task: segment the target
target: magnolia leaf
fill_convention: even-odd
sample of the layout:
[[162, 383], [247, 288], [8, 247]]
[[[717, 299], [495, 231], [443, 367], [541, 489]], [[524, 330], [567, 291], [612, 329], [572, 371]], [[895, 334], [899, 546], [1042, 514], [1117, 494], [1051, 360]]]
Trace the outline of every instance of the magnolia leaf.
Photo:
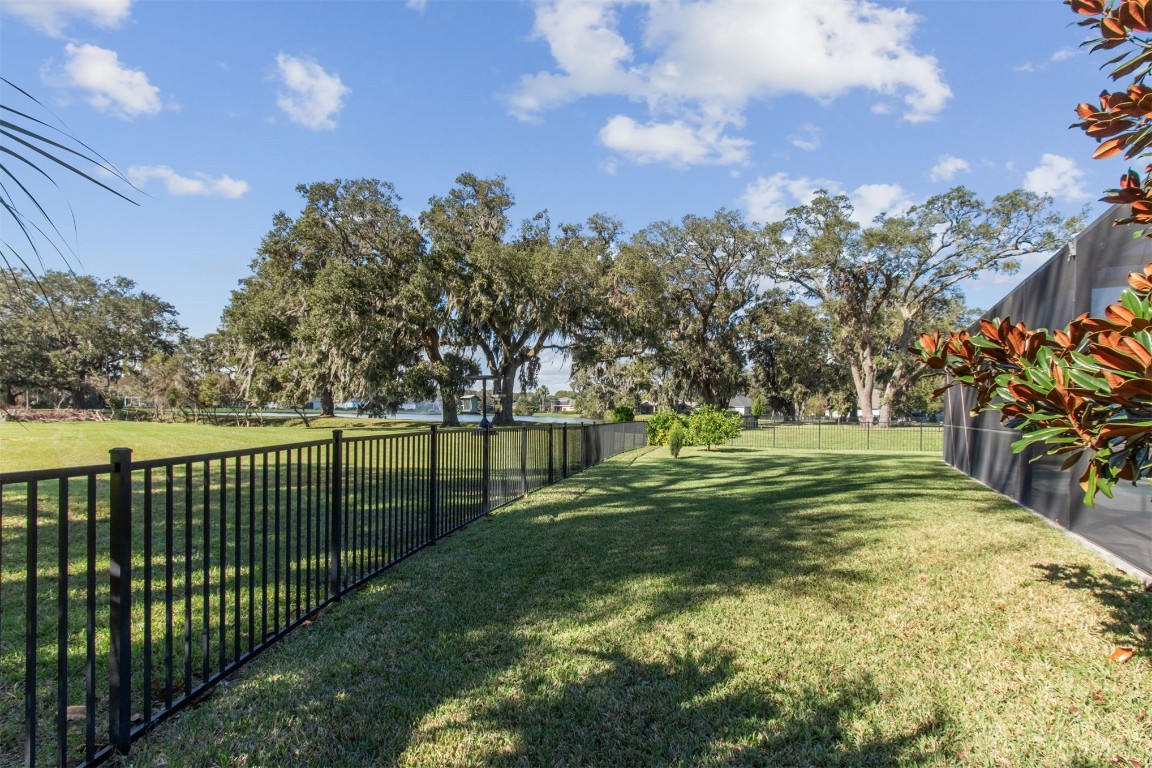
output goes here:
[[1141, 398], [1152, 399], [1152, 380], [1141, 377], [1128, 380], [1118, 386], [1112, 387], [1112, 394], [1129, 399], [1136, 398]]
[[[1124, 290], [1119, 297], [1120, 305], [1135, 317], [1149, 317], [1149, 309], [1137, 294], [1131, 290]], [[1146, 281], [1146, 277], [1137, 273], [1131, 273], [1129, 280], [1134, 276]]]
[[1014, 453], [1019, 453], [1025, 448], [1034, 443], [1041, 442], [1045, 442], [1057, 437], [1065, 435], [1069, 430], [1064, 427], [1048, 427], [1039, 429], [1025, 434], [1020, 438], [1011, 444], [1012, 449]]

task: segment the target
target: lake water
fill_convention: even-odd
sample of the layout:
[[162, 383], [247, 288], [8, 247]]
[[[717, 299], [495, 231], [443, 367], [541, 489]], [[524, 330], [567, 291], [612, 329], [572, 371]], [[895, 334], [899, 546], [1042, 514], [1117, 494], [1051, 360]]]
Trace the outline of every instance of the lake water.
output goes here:
[[[598, 423], [594, 420], [575, 417], [550, 416], [546, 417], [516, 416], [514, 420], [518, 423], [561, 424], [589, 424]], [[438, 423], [443, 419], [441, 413], [401, 411], [388, 418], [400, 420], [417, 420]], [[480, 423], [480, 414], [459, 414], [460, 423]], [[335, 416], [345, 418], [379, 418], [347, 412], [337, 412]], [[493, 417], [489, 415], [490, 423]]]

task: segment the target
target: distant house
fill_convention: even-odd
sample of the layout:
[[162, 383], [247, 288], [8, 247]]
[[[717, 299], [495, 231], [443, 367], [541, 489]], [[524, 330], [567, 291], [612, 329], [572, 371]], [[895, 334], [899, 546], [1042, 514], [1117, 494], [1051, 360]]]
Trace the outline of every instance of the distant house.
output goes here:
[[656, 413], [657, 409], [657, 403], [647, 400], [643, 400], [636, 410], [635, 413], [639, 415], [650, 415]]
[[460, 398], [458, 405], [459, 414], [481, 414], [481, 397], [478, 395], [470, 394]]
[[548, 411], [552, 413], [568, 413], [573, 412], [577, 409], [574, 400], [568, 397], [562, 397], [558, 398], [554, 398], [548, 401]]
[[742, 416], [752, 416], [752, 401], [749, 397], [742, 395], [736, 395], [730, 401], [728, 405], [728, 410], [736, 413]]

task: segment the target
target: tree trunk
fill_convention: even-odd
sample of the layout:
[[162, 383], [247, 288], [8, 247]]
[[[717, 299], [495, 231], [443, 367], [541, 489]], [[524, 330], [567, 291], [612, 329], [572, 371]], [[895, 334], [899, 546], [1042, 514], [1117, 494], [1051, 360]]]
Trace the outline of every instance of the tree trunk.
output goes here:
[[[457, 393], [449, 385], [450, 373], [446, 373], [446, 367], [440, 349], [440, 333], [435, 327], [426, 327], [423, 331], [423, 348], [431, 365], [439, 392], [442, 406], [442, 427], [460, 427]], [[436, 377], [436, 371], [441, 374]]]
[[440, 393], [442, 408], [442, 421], [441, 426], [446, 427], [459, 427], [460, 423], [458, 413], [458, 401], [454, 393], [450, 392], [441, 387]]
[[330, 388], [325, 387], [320, 394], [320, 402], [321, 404], [320, 417], [330, 417], [334, 416], [334, 398]]
[[875, 369], [872, 362], [870, 349], [865, 349], [858, 358], [854, 357], [850, 360], [850, 367], [857, 396], [857, 403], [859, 411], [859, 418], [861, 423], [871, 423], [873, 419], [872, 404], [875, 382]]
[[879, 426], [886, 428], [891, 425], [892, 417], [892, 404], [898, 392], [906, 386], [911, 376], [905, 372], [905, 366], [902, 360], [896, 366], [889, 376], [884, 384], [881, 399], [879, 422]]
[[881, 428], [888, 428], [891, 424], [891, 403], [885, 398], [883, 398], [880, 404], [878, 426]]
[[515, 367], [509, 367], [497, 375], [501, 376], [501, 391], [498, 397], [500, 406], [495, 414], [493, 421], [494, 426], [506, 426], [514, 424], [513, 403], [515, 391], [516, 373]]
[[881, 396], [879, 419], [879, 426], [882, 428], [887, 428], [891, 426], [892, 420], [892, 405], [898, 390], [900, 383], [895, 379], [895, 375], [899, 375], [901, 372], [899, 365], [892, 378], [885, 382]]

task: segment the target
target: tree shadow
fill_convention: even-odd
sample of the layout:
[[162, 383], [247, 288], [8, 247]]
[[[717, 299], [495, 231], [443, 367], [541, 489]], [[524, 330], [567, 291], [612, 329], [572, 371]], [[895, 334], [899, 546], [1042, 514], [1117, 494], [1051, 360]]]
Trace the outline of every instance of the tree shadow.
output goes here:
[[839, 684], [832, 690], [790, 691], [786, 698], [803, 703], [800, 709], [769, 689], [731, 688], [728, 684], [735, 673], [733, 658], [719, 649], [709, 648], [698, 654], [677, 654], [663, 662], [644, 662], [620, 653], [588, 653], [601, 669], [572, 683], [559, 684], [543, 678], [531, 679], [517, 699], [508, 698], [473, 718], [509, 736], [514, 747], [498, 754], [475, 755], [485, 765], [604, 765], [655, 766], [713, 763], [728, 765], [893, 765], [940, 757], [946, 746], [947, 722], [938, 711], [917, 723], [907, 723], [898, 734], [861, 736], [847, 732], [848, 721], [882, 698], [875, 684], [866, 677]]
[[1152, 651], [1152, 592], [1146, 591], [1130, 579], [1113, 573], [1098, 573], [1086, 566], [1077, 564], [1037, 563], [1032, 566], [1041, 573], [1044, 580], [1071, 589], [1088, 591], [1109, 612], [1102, 624], [1102, 629], [1112, 635], [1116, 642], [1131, 645], [1136, 652], [1146, 656]]
[[[945, 721], [939, 712], [896, 733], [863, 739], [845, 732], [845, 721], [880, 698], [870, 679], [829, 682], [818, 689], [785, 695], [764, 687], [731, 690], [734, 660], [716, 647], [656, 661], [635, 659], [618, 650], [583, 653], [590, 670], [561, 686], [531, 672], [533, 662], [551, 652], [550, 628], [574, 621], [599, 633], [635, 631], [720, 599], [787, 579], [789, 594], [821, 601], [848, 618], [862, 609], [852, 594], [870, 585], [876, 576], [852, 564], [871, 535], [904, 523], [916, 503], [930, 505], [943, 492], [963, 495], [968, 486], [944, 477], [935, 464], [862, 456], [769, 457], [753, 471], [718, 452], [692, 454], [693, 461], [608, 462], [542, 491], [405, 562], [242, 671], [226, 696], [176, 718], [174, 751], [162, 726], [153, 745], [141, 744], [138, 765], [155, 752], [172, 764], [234, 764], [227, 756], [245, 755], [255, 764], [391, 764], [404, 760], [419, 763], [430, 739], [476, 720], [510, 736], [515, 749], [492, 752], [483, 763], [657, 765], [711, 761], [726, 764], [884, 764], [915, 761], [918, 750], [945, 743]], [[876, 461], [893, 461], [900, 483], [876, 483]], [[233, 713], [252, 713], [237, 731], [221, 721]], [[798, 696], [811, 705], [794, 712]], [[476, 764], [476, 755], [462, 755], [460, 762]]]

